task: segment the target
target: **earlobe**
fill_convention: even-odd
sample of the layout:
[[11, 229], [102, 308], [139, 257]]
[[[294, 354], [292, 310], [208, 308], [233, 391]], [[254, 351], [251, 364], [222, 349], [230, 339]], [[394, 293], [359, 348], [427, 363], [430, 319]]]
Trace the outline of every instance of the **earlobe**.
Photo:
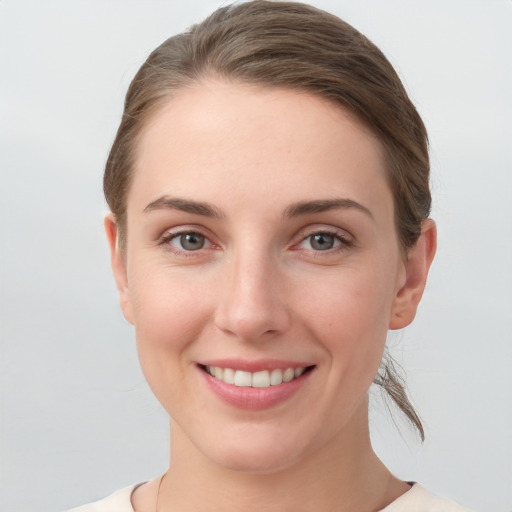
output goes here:
[[118, 231], [114, 215], [111, 213], [104, 218], [104, 225], [111, 256], [111, 265], [119, 294], [120, 306], [127, 321], [133, 324], [133, 311], [131, 305], [131, 300], [128, 285], [126, 262], [119, 246]]
[[389, 327], [392, 330], [404, 328], [412, 322], [416, 314], [417, 308], [424, 291], [429, 270], [435, 254], [437, 245], [437, 234], [435, 222], [429, 218], [422, 222], [422, 232], [415, 245], [408, 250], [407, 259], [405, 266], [406, 271], [405, 282], [401, 288], [397, 292], [391, 313]]

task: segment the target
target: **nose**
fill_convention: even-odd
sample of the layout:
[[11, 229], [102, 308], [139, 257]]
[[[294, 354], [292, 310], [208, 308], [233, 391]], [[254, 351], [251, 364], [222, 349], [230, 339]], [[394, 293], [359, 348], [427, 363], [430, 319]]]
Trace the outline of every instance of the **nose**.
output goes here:
[[225, 263], [222, 283], [219, 290], [219, 300], [215, 315], [215, 325], [222, 331], [243, 341], [261, 341], [275, 337], [287, 330], [290, 325], [290, 315], [285, 299], [285, 283], [277, 262], [267, 255], [246, 254], [252, 251], [242, 251]]

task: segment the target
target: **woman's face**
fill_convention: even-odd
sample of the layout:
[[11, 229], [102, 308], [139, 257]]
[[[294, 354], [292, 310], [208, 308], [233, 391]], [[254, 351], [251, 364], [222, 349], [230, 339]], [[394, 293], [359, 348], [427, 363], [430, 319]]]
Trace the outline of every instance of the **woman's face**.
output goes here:
[[[349, 444], [366, 426], [367, 391], [379, 367], [388, 328], [402, 327], [400, 317], [407, 272], [395, 231], [392, 195], [386, 180], [380, 143], [363, 125], [342, 109], [303, 92], [212, 81], [179, 92], [147, 123], [138, 147], [135, 172], [127, 202], [127, 245], [125, 257], [114, 251], [114, 266], [125, 317], [135, 325], [141, 366], [154, 393], [172, 417], [174, 433], [188, 449], [220, 466], [243, 471], [267, 472], [291, 466], [318, 452]], [[110, 225], [111, 247], [116, 230]]]

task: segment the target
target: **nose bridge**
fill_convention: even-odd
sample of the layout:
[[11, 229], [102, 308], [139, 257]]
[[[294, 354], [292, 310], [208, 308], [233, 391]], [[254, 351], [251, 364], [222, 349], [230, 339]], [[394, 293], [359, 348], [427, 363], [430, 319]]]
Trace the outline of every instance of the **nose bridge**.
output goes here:
[[223, 287], [216, 314], [216, 323], [221, 330], [244, 340], [255, 341], [266, 335], [275, 334], [284, 330], [288, 323], [288, 316], [285, 305], [282, 299], [282, 278], [279, 263], [270, 251], [253, 243], [248, 243], [236, 248], [225, 262]]

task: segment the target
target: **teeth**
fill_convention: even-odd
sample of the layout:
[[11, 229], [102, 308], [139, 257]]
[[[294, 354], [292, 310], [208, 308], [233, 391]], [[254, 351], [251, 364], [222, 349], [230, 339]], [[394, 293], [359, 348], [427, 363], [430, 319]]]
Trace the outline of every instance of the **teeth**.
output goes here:
[[252, 384], [252, 374], [249, 372], [237, 370], [235, 373], [234, 378], [234, 384], [237, 386], [246, 387], [250, 387]]
[[283, 376], [283, 382], [288, 382], [294, 379], [294, 371], [292, 368], [288, 368], [284, 371]]
[[273, 385], [278, 385], [282, 383], [283, 381], [283, 374], [282, 370], [278, 369], [275, 369], [271, 372], [270, 377], [270, 384]]
[[295, 378], [299, 377], [304, 373], [305, 369], [306, 368], [296, 368], [294, 371], [294, 376]]
[[223, 377], [222, 379], [225, 383], [230, 384], [234, 384], [235, 371], [233, 369], [227, 368], [225, 370], [224, 368]]
[[235, 385], [241, 387], [252, 387], [263, 388], [283, 384], [301, 376], [305, 371], [305, 367], [300, 367], [295, 369], [291, 368], [286, 368], [285, 370], [279, 369], [258, 371], [253, 373], [245, 371], [228, 368], [215, 367], [211, 366], [206, 366], [206, 370], [211, 376], [228, 384]]
[[270, 375], [268, 371], [260, 371], [252, 374], [252, 387], [259, 387], [261, 388], [270, 386]]

